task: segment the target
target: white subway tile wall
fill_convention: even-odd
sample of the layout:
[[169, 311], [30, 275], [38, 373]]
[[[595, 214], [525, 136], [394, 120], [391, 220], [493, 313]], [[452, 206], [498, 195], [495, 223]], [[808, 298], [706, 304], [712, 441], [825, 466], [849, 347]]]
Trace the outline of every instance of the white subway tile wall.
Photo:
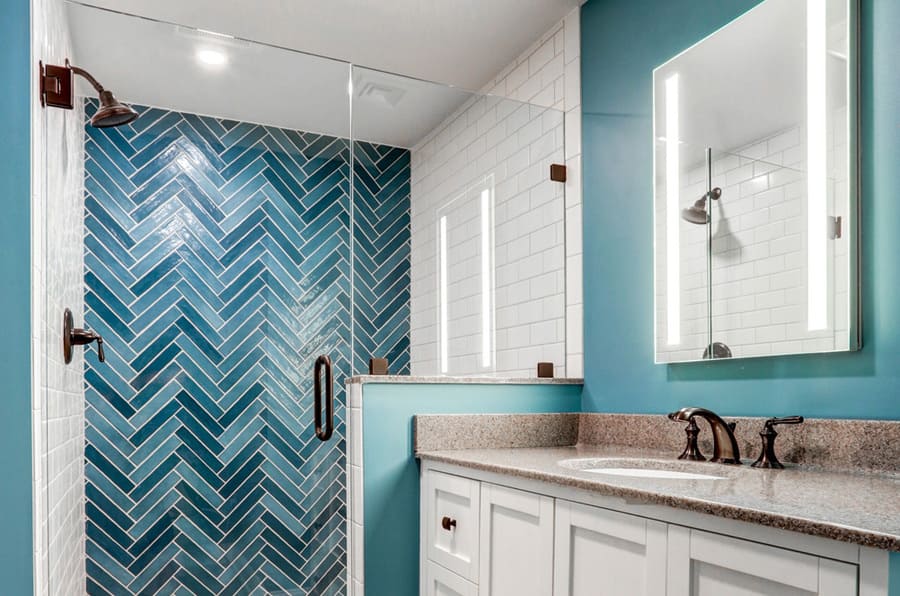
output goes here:
[[[805, 169], [805, 133], [797, 126], [751, 143], [728, 154], [714, 152], [712, 186], [722, 188], [722, 198], [713, 203], [712, 314], [712, 341], [727, 343], [734, 356], [756, 356], [848, 348], [848, 260], [850, 238], [846, 234], [829, 242], [828, 300], [829, 328], [821, 331], [807, 330], [807, 227]], [[657, 252], [657, 359], [665, 362], [700, 359], [708, 338], [706, 228], [681, 221], [681, 342], [672, 346], [666, 344], [665, 263], [663, 252]], [[847, 141], [845, 128], [837, 124], [830, 133], [828, 214], [847, 218]], [[687, 172], [680, 196], [681, 208], [688, 207], [706, 192], [706, 165], [698, 163]], [[664, 185], [657, 188], [657, 238], [665, 236], [665, 216]], [[839, 109], [831, 120], [834, 124], [846, 121], [846, 112]]]
[[348, 555], [347, 578], [350, 596], [364, 596], [364, 568], [363, 529], [364, 509], [362, 433], [362, 393], [363, 385], [359, 383], [351, 383], [347, 385], [348, 391], [347, 452], [347, 505], [348, 509], [347, 524], [347, 549]]
[[[34, 497], [35, 534], [34, 539], [35, 594], [70, 596], [85, 593], [83, 349], [76, 350], [72, 363], [65, 365], [61, 351], [61, 326], [63, 309], [68, 306], [74, 313], [76, 325], [81, 325], [83, 309], [83, 259], [82, 246], [83, 190], [83, 117], [80, 101], [74, 111], [42, 109], [36, 93], [32, 101], [32, 370]], [[62, 64], [72, 53], [64, 3], [60, 0], [32, 0], [33, 37], [32, 46], [33, 62]]]
[[[412, 149], [411, 373], [415, 375], [441, 374], [439, 287], [440, 242], [439, 219], [443, 215], [448, 217], [447, 251], [447, 374], [461, 375], [491, 373], [504, 376], [534, 376], [537, 361], [554, 361], [557, 376], [583, 376], [581, 199], [580, 70], [579, 12], [576, 8], [484, 87], [491, 97], [475, 97], [461, 107]], [[486, 368], [482, 360], [481, 260], [478, 195], [484, 187], [494, 188], [494, 335], [492, 349], [496, 359]], [[549, 164], [563, 162], [568, 166], [566, 184], [549, 181]]]

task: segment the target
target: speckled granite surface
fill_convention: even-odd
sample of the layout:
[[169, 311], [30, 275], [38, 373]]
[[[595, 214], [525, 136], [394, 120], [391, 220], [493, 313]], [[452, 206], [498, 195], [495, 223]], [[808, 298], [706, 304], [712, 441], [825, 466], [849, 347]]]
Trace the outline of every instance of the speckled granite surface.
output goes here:
[[[857, 471], [900, 472], [900, 421], [817, 419], [807, 419], [801, 425], [777, 425], [776, 453], [781, 461], [836, 470]], [[581, 414], [578, 443], [594, 445], [619, 445], [631, 447], [655, 449], [678, 455], [685, 446], [684, 423], [674, 422], [662, 415], [594, 414]], [[755, 460], [762, 449], [759, 434], [766, 418], [726, 417], [726, 421], [738, 422], [735, 431], [743, 459]], [[699, 436], [701, 452], [708, 457], [712, 455], [712, 434], [706, 421], [698, 420], [702, 432]]]
[[414, 418], [414, 451], [427, 451], [457, 449], [492, 448], [544, 447], [571, 446], [577, 442], [579, 414], [491, 414], [487, 415], [419, 415]]
[[[610, 446], [577, 445], [568, 447], [444, 450], [419, 452], [419, 458], [588, 490], [605, 495], [703, 513], [889, 550], [900, 551], [900, 474], [849, 473], [790, 467], [784, 470], [765, 470], [741, 466], [676, 461], [671, 451]], [[558, 462], [578, 458], [639, 458], [656, 460], [642, 465], [725, 477], [717, 480], [673, 480], [621, 477], [588, 472], [563, 466]], [[623, 466], [623, 461], [598, 462], [601, 467]]]
[[536, 378], [470, 377], [421, 376], [399, 375], [358, 375], [347, 378], [346, 383], [397, 383], [420, 384], [550, 384], [583, 385], [583, 378]]
[[[605, 446], [616, 445], [657, 450], [673, 456], [679, 455], [685, 446], [684, 424], [671, 421], [662, 415], [590, 414], [573, 415], [569, 414], [507, 414], [503, 415], [430, 415], [417, 417], [416, 451], [451, 449], [562, 446], [579, 444]], [[900, 472], [900, 421], [807, 419], [802, 425], [777, 426], [776, 452], [783, 463], [792, 463], [835, 471]], [[753, 462], [761, 451], [761, 432], [765, 418], [726, 417], [728, 421], [737, 421], [736, 432], [743, 459]], [[708, 457], [712, 455], [712, 434], [707, 424], [701, 420], [700, 449]]]

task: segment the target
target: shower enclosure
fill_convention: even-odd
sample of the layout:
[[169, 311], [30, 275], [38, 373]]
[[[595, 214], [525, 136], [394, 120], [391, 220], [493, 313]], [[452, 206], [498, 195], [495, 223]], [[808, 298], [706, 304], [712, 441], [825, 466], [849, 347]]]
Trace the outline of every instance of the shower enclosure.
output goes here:
[[[42, 110], [39, 166], [44, 196], [41, 323], [40, 578], [42, 594], [137, 594], [344, 594], [347, 589], [346, 378], [366, 372], [370, 357], [387, 358], [391, 374], [528, 375], [540, 359], [557, 362], [557, 377], [565, 373], [565, 311], [564, 186], [548, 179], [549, 163], [564, 163], [562, 111], [455, 89], [233, 37], [68, 2], [61, 5], [72, 32], [71, 44], [55, 50], [87, 69], [139, 114], [133, 122], [102, 130], [88, 124], [100, 105], [92, 88], [79, 81], [74, 111]], [[72, 309], [74, 324], [102, 336], [106, 361], [97, 359], [96, 344], [76, 348], [68, 365], [59, 350], [64, 308]]]

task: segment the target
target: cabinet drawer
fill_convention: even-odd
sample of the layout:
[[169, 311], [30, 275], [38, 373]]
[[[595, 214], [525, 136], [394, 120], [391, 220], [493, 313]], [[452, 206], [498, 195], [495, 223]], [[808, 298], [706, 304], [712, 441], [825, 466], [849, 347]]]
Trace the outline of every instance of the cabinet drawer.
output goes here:
[[425, 571], [426, 580], [425, 583], [425, 594], [421, 596], [478, 596], [478, 590], [476, 585], [445, 569], [432, 561], [427, 561]]
[[423, 523], [425, 527], [426, 553], [427, 558], [454, 572], [467, 580], [475, 582], [478, 576], [479, 504], [480, 485], [477, 481], [438, 472], [429, 472], [425, 479]]

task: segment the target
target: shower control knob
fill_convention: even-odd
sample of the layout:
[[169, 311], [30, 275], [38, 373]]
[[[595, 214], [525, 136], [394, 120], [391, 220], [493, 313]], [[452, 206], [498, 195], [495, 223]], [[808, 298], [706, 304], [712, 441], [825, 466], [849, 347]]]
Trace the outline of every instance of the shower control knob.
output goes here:
[[70, 363], [72, 359], [73, 347], [76, 346], [86, 345], [96, 341], [97, 345], [97, 354], [99, 362], [105, 362], [105, 354], [103, 346], [103, 340], [100, 335], [92, 331], [80, 328], [75, 328], [72, 314], [70, 309], [66, 308], [64, 311], [63, 322], [63, 352], [64, 360], [66, 364]]

